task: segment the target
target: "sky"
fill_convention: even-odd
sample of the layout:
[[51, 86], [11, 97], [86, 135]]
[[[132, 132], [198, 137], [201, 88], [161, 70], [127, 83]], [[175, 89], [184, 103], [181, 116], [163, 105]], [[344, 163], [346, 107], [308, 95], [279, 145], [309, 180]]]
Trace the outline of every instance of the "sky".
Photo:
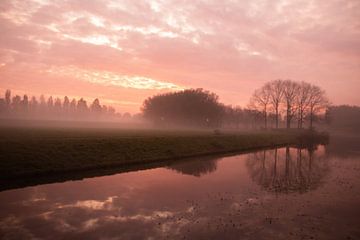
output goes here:
[[18, 94], [56, 96], [83, 97], [89, 101], [97, 97], [105, 104], [113, 105], [119, 112], [139, 112], [144, 99], [155, 94], [191, 88], [201, 88], [217, 93], [222, 103], [246, 106], [253, 91], [268, 81], [276, 79], [290, 79], [310, 82], [323, 88], [333, 104], [343, 104], [360, 105], [360, 0], [341, 1], [337, 0], [281, 0], [277, 1], [253, 0], [207, 0], [158, 0], [154, 1], [132, 0], [62, 0], [0, 0], [0, 96], [7, 88]]

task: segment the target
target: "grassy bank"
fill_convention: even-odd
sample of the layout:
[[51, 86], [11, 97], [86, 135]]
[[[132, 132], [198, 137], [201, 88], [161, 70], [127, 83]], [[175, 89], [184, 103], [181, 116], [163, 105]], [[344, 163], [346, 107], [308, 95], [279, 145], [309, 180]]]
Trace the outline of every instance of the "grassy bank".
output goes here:
[[227, 133], [215, 134], [211, 131], [171, 131], [149, 130], [82, 129], [39, 129], [29, 128], [25, 129], [13, 128], [11, 129], [1, 129], [0, 152], [0, 178], [5, 179], [65, 172], [89, 169], [98, 169], [161, 161], [181, 158], [233, 152], [289, 144], [297, 144], [301, 142], [307, 142], [315, 136], [303, 131], [277, 131], [259, 132]]

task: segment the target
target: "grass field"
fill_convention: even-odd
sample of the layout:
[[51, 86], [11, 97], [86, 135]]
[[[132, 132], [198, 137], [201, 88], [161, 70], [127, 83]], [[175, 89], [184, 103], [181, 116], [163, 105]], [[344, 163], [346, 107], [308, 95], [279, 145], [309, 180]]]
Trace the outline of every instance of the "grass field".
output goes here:
[[213, 131], [195, 131], [185, 130], [181, 131], [149, 130], [102, 129], [46, 128], [1, 128], [0, 153], [0, 178], [7, 179], [28, 176], [35, 176], [39, 175], [89, 169], [97, 169], [168, 160], [189, 157], [248, 150], [287, 144], [296, 144], [309, 133], [302, 131], [290, 131], [244, 132], [225, 132], [215, 135]]

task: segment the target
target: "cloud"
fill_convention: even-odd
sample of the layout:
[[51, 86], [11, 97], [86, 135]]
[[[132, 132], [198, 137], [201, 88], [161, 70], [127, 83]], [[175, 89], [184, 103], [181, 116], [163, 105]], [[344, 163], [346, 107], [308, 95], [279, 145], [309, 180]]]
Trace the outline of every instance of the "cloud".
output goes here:
[[[154, 89], [148, 94], [154, 94], [158, 90], [177, 90], [183, 87], [204, 87], [220, 94], [221, 100], [234, 104], [246, 104], [252, 91], [266, 81], [278, 78], [291, 78], [298, 80], [311, 81], [323, 86], [335, 103], [343, 103], [360, 104], [353, 85], [360, 77], [359, 63], [360, 59], [359, 48], [360, 28], [358, 17], [360, 6], [358, 1], [345, 1], [335, 0], [327, 1], [313, 0], [305, 2], [298, 0], [264, 1], [260, 0], [232, 1], [145, 1], [130, 1], [96, 0], [86, 3], [80, 0], [60, 1], [32, 0], [27, 1], [5, 0], [0, 2], [0, 23], [2, 34], [0, 41], [0, 77], [4, 78], [9, 69], [33, 73], [18, 82], [17, 86], [26, 85], [44, 77], [48, 69], [58, 69], [79, 73], [74, 75], [66, 74], [67, 80], [81, 85], [82, 91], [76, 95], [88, 95], [93, 83], [116, 87], [120, 93], [135, 88], [140, 96], [144, 96], [144, 89]], [[92, 76], [86, 88], [78, 78], [79, 74]], [[347, 79], [348, 84], [338, 84], [340, 78]], [[3, 81], [0, 88], [11, 87]], [[43, 92], [52, 92], [53, 89], [44, 87]], [[126, 101], [130, 99], [117, 99], [115, 101]], [[338, 94], [339, 90], [349, 94]], [[108, 76], [95, 78], [98, 73], [102, 76]]]
[[72, 66], [68, 67], [58, 68], [54, 67], [46, 71], [47, 73], [62, 76], [68, 76], [85, 81], [92, 83], [108, 86], [108, 85], [124, 87], [124, 88], [145, 89], [153, 89], [160, 90], [164, 89], [173, 90], [180, 90], [185, 89], [172, 83], [158, 81], [147, 77], [141, 76], [135, 76], [121, 75], [113, 72], [105, 71], [84, 70]]

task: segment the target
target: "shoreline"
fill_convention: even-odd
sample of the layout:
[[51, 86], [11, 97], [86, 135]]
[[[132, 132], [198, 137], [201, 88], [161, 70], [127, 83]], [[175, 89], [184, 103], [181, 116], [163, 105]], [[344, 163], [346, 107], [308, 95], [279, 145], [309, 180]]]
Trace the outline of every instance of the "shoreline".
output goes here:
[[[8, 181], [46, 177], [50, 175], [75, 174], [83, 172], [92, 172], [115, 169], [138, 168], [145, 165], [158, 164], [162, 165], [167, 162], [175, 162], [185, 159], [230, 154], [237, 154], [260, 149], [291, 145], [299, 145], [306, 144], [312, 141], [316, 143], [327, 141], [328, 137], [325, 133], [310, 132], [306, 130], [298, 131], [286, 131], [282, 130], [274, 131], [227, 133], [216, 134], [212, 132], [204, 133], [187, 133], [182, 135], [177, 132], [166, 132], [155, 134], [150, 134], [140, 131], [129, 135], [117, 130], [110, 135], [95, 131], [88, 134], [74, 134], [67, 129], [60, 132], [52, 130], [32, 130], [38, 134], [31, 137], [22, 137], [27, 130], [22, 130], [17, 134], [13, 134], [9, 139], [0, 141], [0, 149], [2, 153], [0, 157], [0, 179]], [[1, 130], [9, 135], [11, 131]]]

